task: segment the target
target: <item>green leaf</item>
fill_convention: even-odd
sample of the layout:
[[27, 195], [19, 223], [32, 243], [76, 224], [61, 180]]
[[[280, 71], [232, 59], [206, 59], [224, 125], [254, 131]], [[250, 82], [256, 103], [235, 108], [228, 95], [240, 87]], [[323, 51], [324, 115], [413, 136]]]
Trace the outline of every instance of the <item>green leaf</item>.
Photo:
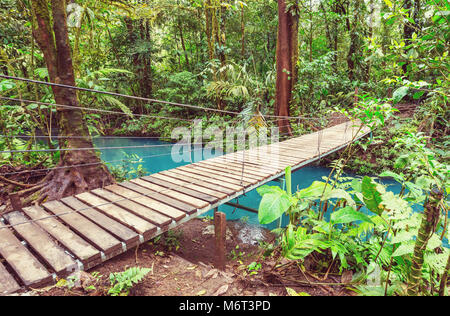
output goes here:
[[383, 177], [389, 177], [394, 178], [397, 182], [402, 183], [406, 180], [404, 178], [403, 176], [393, 172], [389, 171], [384, 171], [386, 172], [383, 172], [378, 176]]
[[410, 88], [406, 86], [405, 86], [396, 90], [393, 94], [393, 103], [395, 104], [401, 101], [408, 93]]
[[335, 212], [331, 214], [331, 221], [335, 224], [344, 224], [356, 221], [361, 221], [366, 222], [373, 223], [369, 217], [367, 215], [357, 211], [352, 207], [348, 206]]
[[426, 92], [422, 91], [419, 91], [417, 92], [413, 95], [413, 97], [416, 101], [417, 100], [421, 98], [424, 94]]
[[394, 257], [401, 256], [408, 254], [410, 254], [414, 252], [414, 245], [415, 247], [414, 241], [409, 241], [411, 242], [404, 243], [399, 246], [395, 251], [392, 256]]
[[292, 189], [291, 172], [291, 168], [289, 165], [285, 170], [286, 188], [288, 196], [291, 196], [292, 194]]
[[385, 4], [390, 8], [392, 9], [393, 7], [393, 3], [389, 0], [384, 0]]
[[362, 183], [362, 187], [363, 199], [365, 204], [369, 210], [379, 215], [381, 215], [382, 211], [383, 210], [379, 208], [379, 206], [382, 201], [381, 194], [377, 191], [375, 182], [374, 184], [372, 180], [370, 177], [365, 176], [363, 179]]
[[289, 296], [311, 296], [308, 293], [304, 292], [298, 292], [298, 293], [294, 290], [288, 287], [286, 287], [286, 290]]
[[385, 206], [387, 210], [394, 211], [401, 211], [399, 212], [406, 210], [409, 206], [408, 202], [404, 200], [400, 197], [395, 195], [394, 193], [389, 191], [382, 195], [382, 200], [381, 204]]
[[274, 193], [268, 193], [264, 194], [259, 207], [258, 217], [261, 224], [267, 224], [271, 223], [279, 218], [288, 210], [291, 205], [291, 202], [286, 192], [282, 191], [282, 193], [278, 192]]
[[342, 189], [334, 189], [332, 190], [325, 193], [327, 194], [324, 195], [322, 200], [327, 200], [335, 198], [336, 199], [344, 199], [347, 201], [348, 205], [353, 206], [356, 204], [349, 193]]
[[258, 188], [257, 187], [257, 191], [261, 196], [265, 196], [263, 195], [271, 193], [277, 194], [275, 193], [280, 193], [285, 192], [278, 186], [271, 186], [265, 185]]
[[320, 198], [324, 192], [326, 185], [326, 183], [318, 181], [314, 181], [310, 187], [304, 189], [299, 191], [298, 193], [298, 197], [301, 198], [306, 198], [310, 199], [315, 198]]

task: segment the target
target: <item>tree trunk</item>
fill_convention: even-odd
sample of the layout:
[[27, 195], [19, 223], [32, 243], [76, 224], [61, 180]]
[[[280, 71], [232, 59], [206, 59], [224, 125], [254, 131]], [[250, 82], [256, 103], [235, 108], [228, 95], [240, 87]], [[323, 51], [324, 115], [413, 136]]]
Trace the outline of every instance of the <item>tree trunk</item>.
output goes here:
[[241, 55], [242, 59], [245, 59], [245, 9], [244, 5], [242, 5], [241, 10]]
[[358, 23], [358, 19], [360, 12], [360, 1], [355, 1], [354, 14], [354, 19], [351, 25], [348, 18], [348, 30], [350, 34], [350, 45], [347, 57], [348, 73], [349, 80], [352, 81], [355, 79], [356, 63], [356, 59], [358, 54], [359, 48]]
[[[414, 23], [409, 22], [405, 23], [404, 28], [404, 37], [406, 46], [410, 46], [413, 33], [419, 34], [418, 19], [419, 12], [421, 7], [420, 0], [405, 0], [403, 8], [407, 10], [408, 14], [414, 22]], [[409, 61], [407, 60], [402, 66], [403, 72], [406, 74], [408, 71]]]
[[212, 61], [214, 58], [214, 39], [212, 35], [212, 21], [211, 10], [212, 3], [211, 5], [211, 0], [205, 0], [204, 6], [205, 6], [204, 10], [205, 14], [205, 31], [207, 39], [208, 49], [209, 61]]
[[184, 54], [186, 65], [188, 70], [191, 71], [191, 69], [188, 54], [186, 48], [184, 36], [181, 21], [178, 21], [178, 27], [180, 34], [180, 38], [181, 44]]
[[[35, 38], [44, 55], [51, 82], [75, 86], [75, 79], [70, 46], [68, 36], [66, 9], [65, 1], [51, 0], [51, 13], [46, 0], [32, 0], [32, 7], [38, 26], [32, 31]], [[47, 184], [41, 191], [40, 201], [57, 199], [114, 183], [113, 178], [97, 156], [95, 150], [73, 150], [69, 151], [61, 151], [59, 167], [74, 166], [70, 168], [55, 169], [48, 174], [45, 179]], [[57, 119], [60, 132], [60, 136], [68, 136], [60, 139], [60, 148], [70, 149], [85, 148], [93, 148], [93, 144], [81, 109], [57, 109]], [[77, 96], [76, 90], [64, 88], [52, 87], [56, 104], [80, 107]], [[77, 167], [86, 164], [90, 166]], [[51, 19], [52, 15], [53, 25], [51, 25]], [[70, 138], [76, 136], [80, 138]]]
[[298, 55], [298, 39], [294, 38], [298, 36], [298, 18], [287, 11], [286, 0], [278, 0], [278, 13], [279, 19], [277, 48], [276, 57], [277, 69], [276, 92], [275, 115], [284, 117], [278, 119], [278, 125], [281, 134], [285, 134], [292, 135], [292, 131], [288, 117], [290, 114], [290, 107], [292, 99], [292, 92], [294, 85], [295, 77], [297, 73], [296, 68], [296, 64]]
[[415, 244], [412, 262], [411, 273], [407, 292], [409, 296], [417, 296], [420, 292], [420, 288], [422, 277], [422, 270], [424, 259], [424, 255], [429, 239], [435, 228], [439, 220], [440, 212], [440, 208], [439, 203], [442, 198], [442, 193], [432, 191], [424, 207], [424, 211], [421, 224]]

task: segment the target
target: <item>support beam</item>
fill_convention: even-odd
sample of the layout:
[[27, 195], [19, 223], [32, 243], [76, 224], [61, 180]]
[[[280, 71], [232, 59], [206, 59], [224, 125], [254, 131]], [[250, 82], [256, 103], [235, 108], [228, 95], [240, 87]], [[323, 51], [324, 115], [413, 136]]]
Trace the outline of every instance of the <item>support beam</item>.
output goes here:
[[253, 208], [249, 207], [239, 204], [231, 202], [228, 202], [224, 204], [243, 210], [254, 213], [258, 214], [258, 210]]
[[18, 193], [11, 193], [13, 194], [9, 194], [9, 198], [11, 203], [12, 209], [11, 211], [22, 211], [23, 206], [19, 195]]
[[226, 231], [227, 227], [226, 222], [226, 215], [221, 212], [215, 212], [214, 220], [215, 230], [215, 240], [216, 264], [216, 268], [223, 270], [225, 269], [226, 257]]

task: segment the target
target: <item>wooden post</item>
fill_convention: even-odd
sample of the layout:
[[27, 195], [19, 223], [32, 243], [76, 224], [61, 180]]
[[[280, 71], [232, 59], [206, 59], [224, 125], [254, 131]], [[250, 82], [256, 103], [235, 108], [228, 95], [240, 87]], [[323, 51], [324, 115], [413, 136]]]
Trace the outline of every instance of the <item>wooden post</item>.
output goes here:
[[12, 211], [21, 211], [23, 206], [22, 205], [19, 194], [17, 193], [13, 193], [9, 195], [10, 203], [11, 201]]
[[214, 220], [215, 230], [215, 240], [216, 264], [216, 268], [223, 270], [225, 269], [226, 251], [226, 231], [227, 227], [226, 222], [226, 215], [222, 212], [215, 212]]

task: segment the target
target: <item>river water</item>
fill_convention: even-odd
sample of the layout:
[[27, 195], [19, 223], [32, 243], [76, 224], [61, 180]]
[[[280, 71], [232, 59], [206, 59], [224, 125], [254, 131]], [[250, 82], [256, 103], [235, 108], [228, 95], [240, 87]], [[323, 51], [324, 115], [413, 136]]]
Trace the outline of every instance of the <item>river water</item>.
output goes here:
[[[143, 160], [134, 166], [141, 164], [146, 171], [150, 174], [174, 168], [188, 164], [187, 162], [176, 163], [172, 160], [171, 155], [172, 144], [151, 139], [139, 138], [95, 138], [94, 144], [98, 147], [111, 147], [156, 146], [158, 147], [116, 149], [106, 150], [101, 150], [101, 158], [106, 162], [111, 162], [111, 165], [120, 165], [122, 160], [129, 155], [135, 154]], [[293, 191], [305, 188], [309, 186], [315, 181], [320, 181], [323, 177], [327, 177], [330, 173], [330, 169], [319, 166], [310, 165], [297, 171], [292, 174], [292, 179]], [[218, 210], [225, 213], [228, 220], [233, 220], [242, 219], [250, 225], [259, 226], [257, 214], [242, 210], [226, 205], [221, 205]], [[239, 198], [239, 204], [258, 209], [261, 198], [262, 197], [254, 190]], [[400, 192], [400, 185], [392, 180], [383, 180], [383, 184], [388, 184], [390, 189], [395, 193]], [[265, 228], [274, 229], [280, 224], [275, 222], [268, 225], [264, 225]], [[266, 185], [281, 186], [279, 182], [272, 181]], [[281, 226], [285, 226], [288, 222], [288, 218], [283, 218]], [[213, 210], [204, 215], [213, 216]]]

